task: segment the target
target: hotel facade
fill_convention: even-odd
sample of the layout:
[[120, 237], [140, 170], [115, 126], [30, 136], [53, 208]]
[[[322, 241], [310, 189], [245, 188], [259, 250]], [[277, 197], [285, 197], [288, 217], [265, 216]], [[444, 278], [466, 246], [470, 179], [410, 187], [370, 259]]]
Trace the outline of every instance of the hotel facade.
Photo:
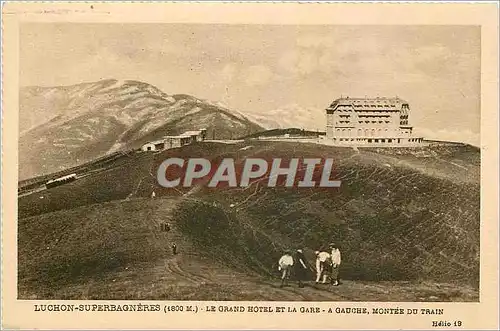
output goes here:
[[327, 122], [326, 129], [326, 138], [332, 141], [335, 145], [378, 146], [419, 146], [424, 144], [424, 139], [413, 135], [413, 127], [409, 125], [409, 118], [410, 108], [408, 102], [396, 97], [394, 98], [355, 98], [343, 97], [333, 101], [326, 111]]

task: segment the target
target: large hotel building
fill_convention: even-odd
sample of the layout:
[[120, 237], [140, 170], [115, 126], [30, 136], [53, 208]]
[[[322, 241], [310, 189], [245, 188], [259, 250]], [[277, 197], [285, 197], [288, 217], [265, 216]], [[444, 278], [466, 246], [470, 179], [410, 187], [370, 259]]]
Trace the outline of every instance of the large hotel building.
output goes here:
[[407, 102], [399, 98], [356, 98], [343, 97], [334, 100], [326, 110], [327, 117], [326, 138], [333, 140], [333, 144], [344, 145], [410, 146], [419, 145], [423, 144], [423, 138], [412, 136], [412, 126], [410, 126], [408, 120], [410, 108]]

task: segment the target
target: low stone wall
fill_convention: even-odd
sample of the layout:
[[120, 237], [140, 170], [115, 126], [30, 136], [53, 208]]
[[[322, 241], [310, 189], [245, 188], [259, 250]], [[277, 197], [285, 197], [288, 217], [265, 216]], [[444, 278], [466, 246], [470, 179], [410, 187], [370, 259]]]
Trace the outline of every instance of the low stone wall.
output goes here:
[[387, 138], [379, 137], [345, 138], [328, 138], [324, 137], [326, 138], [319, 139], [323, 144], [337, 146], [344, 146], [349, 147], [353, 146], [360, 147], [414, 147], [427, 146], [430, 144], [421, 137], [407, 137]]

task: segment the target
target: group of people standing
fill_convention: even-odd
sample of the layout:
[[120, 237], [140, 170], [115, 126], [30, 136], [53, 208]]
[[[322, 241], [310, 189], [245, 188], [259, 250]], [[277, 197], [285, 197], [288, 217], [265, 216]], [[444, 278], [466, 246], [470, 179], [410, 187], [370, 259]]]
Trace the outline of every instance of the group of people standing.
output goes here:
[[[341, 262], [341, 254], [339, 248], [336, 244], [332, 243], [329, 246], [329, 251], [315, 251], [316, 259], [316, 284], [320, 283], [325, 284], [327, 281], [329, 275], [330, 277], [330, 283], [335, 286], [339, 286], [339, 269]], [[308, 264], [302, 249], [297, 249], [294, 256], [290, 250], [287, 250], [278, 262], [278, 270], [281, 271], [281, 287], [285, 286], [290, 278], [292, 270], [300, 288], [304, 287], [304, 282], [307, 278], [307, 271], [311, 269]]]

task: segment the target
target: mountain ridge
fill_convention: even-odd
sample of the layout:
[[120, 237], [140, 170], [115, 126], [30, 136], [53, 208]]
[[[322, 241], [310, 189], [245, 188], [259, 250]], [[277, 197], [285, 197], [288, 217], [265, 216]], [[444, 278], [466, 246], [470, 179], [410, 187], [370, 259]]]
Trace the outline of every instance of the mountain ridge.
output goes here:
[[188, 130], [206, 128], [208, 138], [227, 139], [263, 130], [262, 127], [240, 113], [219, 106], [215, 103], [184, 94], [176, 94], [170, 95], [147, 83], [133, 80], [119, 81], [115, 79], [107, 79], [96, 82], [89, 82], [66, 86], [48, 87], [25, 87], [20, 89], [20, 107], [19, 176], [20, 180], [62, 170], [122, 149], [135, 148], [148, 141], [158, 139], [165, 135], [181, 133]]

